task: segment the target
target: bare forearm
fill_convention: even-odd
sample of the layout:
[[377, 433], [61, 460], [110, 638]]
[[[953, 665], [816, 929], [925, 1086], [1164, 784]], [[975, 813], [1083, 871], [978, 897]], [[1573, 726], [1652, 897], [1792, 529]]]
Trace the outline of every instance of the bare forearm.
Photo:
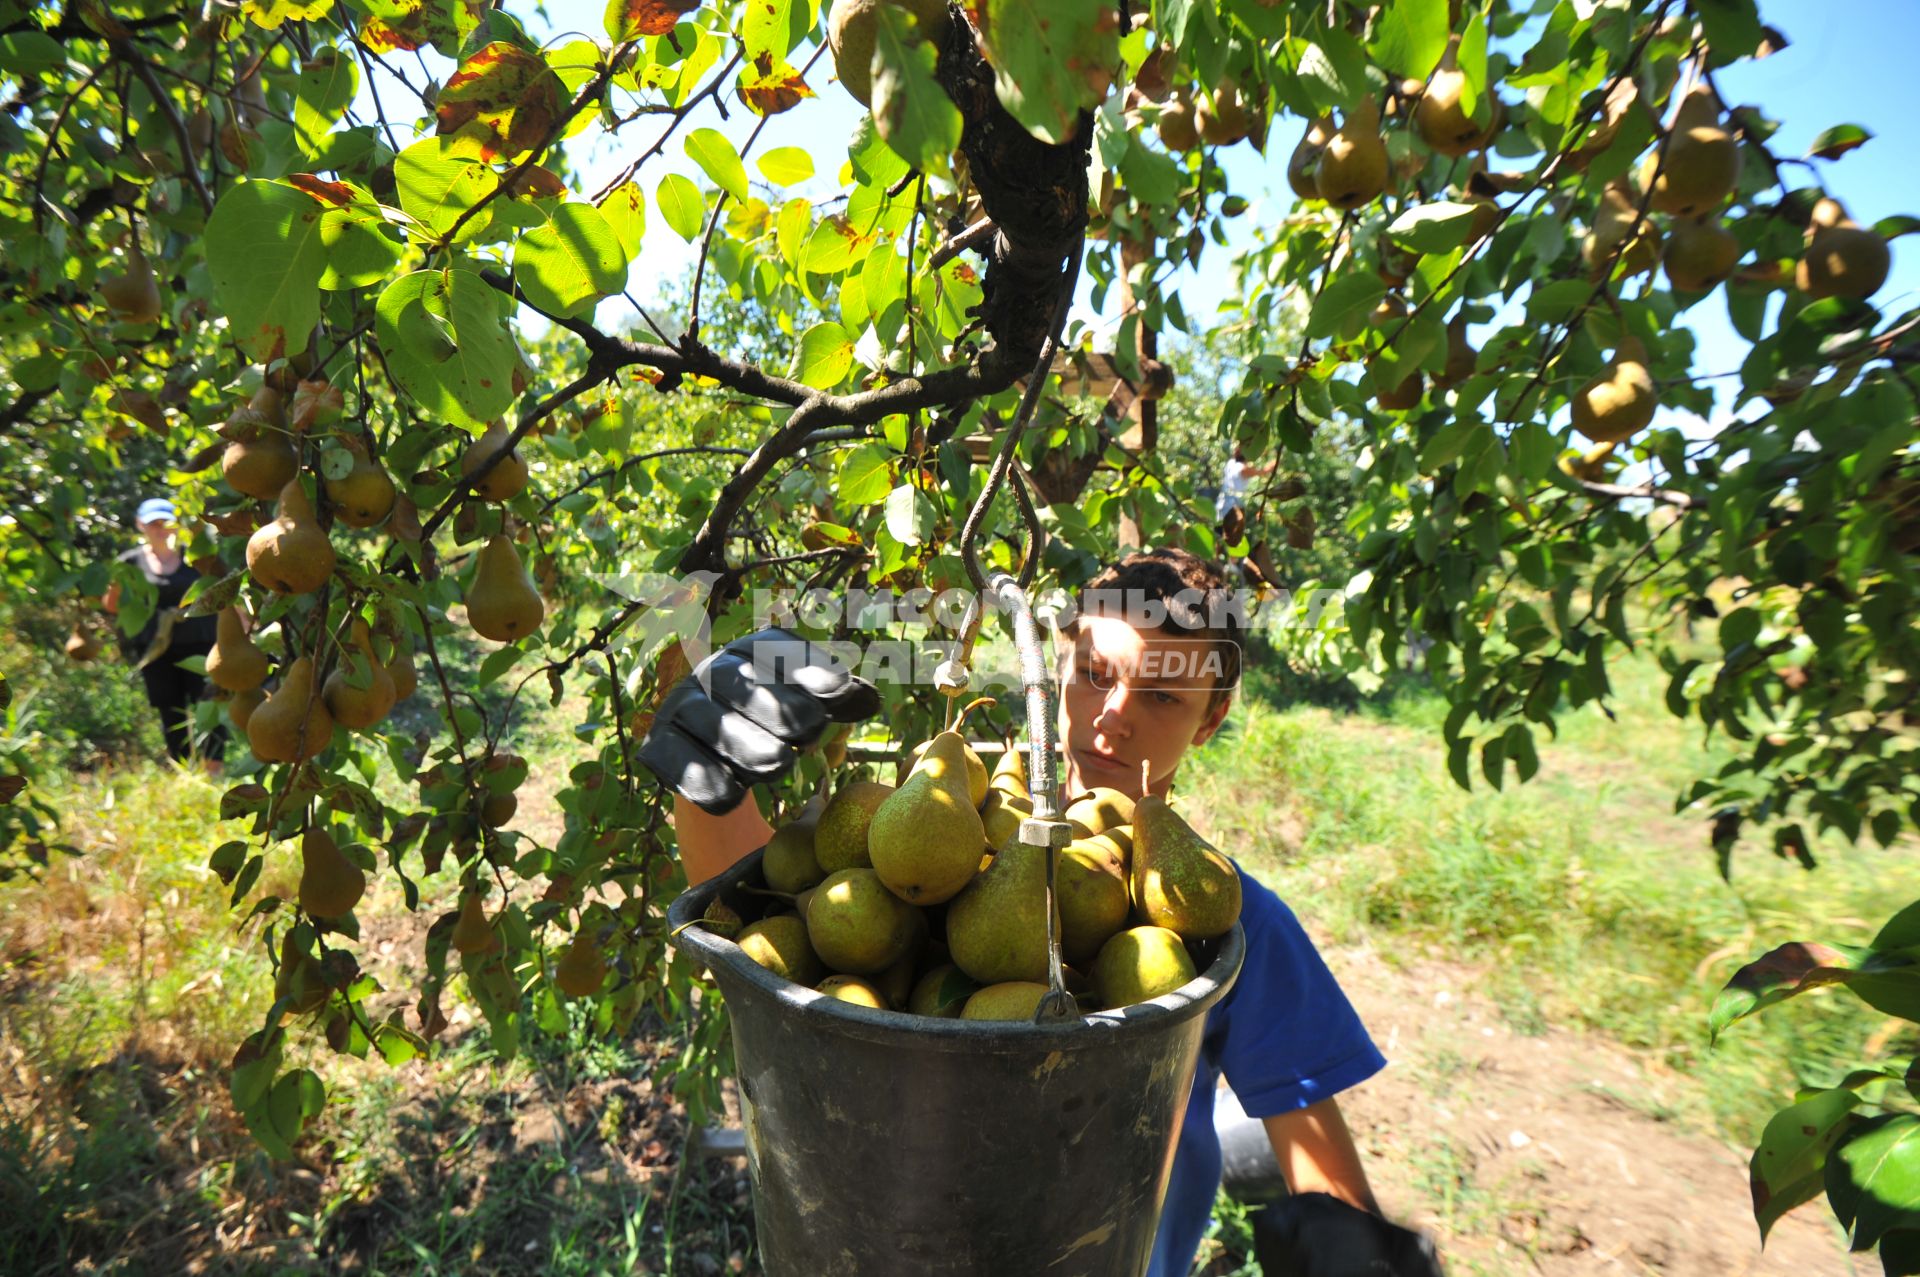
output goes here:
[[766, 842], [772, 830], [750, 798], [728, 813], [716, 817], [676, 794], [673, 819], [683, 865], [690, 885], [698, 884], [723, 872]]
[[1377, 1214], [1378, 1208], [1354, 1142], [1336, 1101], [1329, 1098], [1303, 1109], [1262, 1119], [1284, 1176], [1294, 1194], [1319, 1192], [1331, 1195], [1356, 1207]]

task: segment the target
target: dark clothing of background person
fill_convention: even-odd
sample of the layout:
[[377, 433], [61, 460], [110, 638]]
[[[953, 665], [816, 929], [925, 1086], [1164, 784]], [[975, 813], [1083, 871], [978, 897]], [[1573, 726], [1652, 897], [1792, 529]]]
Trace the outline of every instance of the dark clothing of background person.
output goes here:
[[[168, 755], [179, 762], [192, 757], [192, 707], [204, 695], [205, 676], [181, 667], [179, 662], [211, 652], [216, 636], [217, 618], [173, 613], [200, 574], [183, 559], [171, 573], [156, 573], [144, 547], [138, 547], [119, 556], [121, 560], [134, 563], [158, 592], [154, 612], [140, 631], [123, 642], [130, 659], [137, 664], [147, 655], [166, 626], [165, 647], [139, 668], [148, 699], [160, 717]], [[224, 753], [225, 728], [216, 727], [205, 743], [205, 756], [217, 759]]]

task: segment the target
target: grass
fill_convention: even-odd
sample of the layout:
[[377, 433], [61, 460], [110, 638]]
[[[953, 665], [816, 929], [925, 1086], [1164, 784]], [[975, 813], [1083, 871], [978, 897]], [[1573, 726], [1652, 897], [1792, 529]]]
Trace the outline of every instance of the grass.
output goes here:
[[1390, 956], [1412, 942], [1479, 967], [1508, 1019], [1524, 1031], [1555, 1023], [1605, 1033], [1693, 1081], [1676, 1105], [1683, 1117], [1735, 1141], [1748, 1140], [1798, 1083], [1829, 1081], [1855, 1061], [1884, 1021], [1846, 997], [1816, 997], [1735, 1028], [1708, 1050], [1706, 1013], [1724, 981], [1746, 960], [1790, 938], [1860, 941], [1913, 894], [1899, 886], [1906, 847], [1884, 851], [1822, 845], [1822, 867], [1812, 875], [1749, 846], [1735, 861], [1731, 883], [1719, 878], [1701, 815], [1675, 816], [1672, 796], [1688, 780], [1722, 760], [1666, 714], [1658, 668], [1635, 658], [1615, 667], [1614, 721], [1591, 709], [1565, 718], [1557, 742], [1541, 742], [1541, 773], [1529, 784], [1462, 793], [1446, 774], [1438, 727], [1447, 707], [1438, 695], [1409, 684], [1352, 714], [1280, 703], [1272, 683], [1256, 672], [1230, 726], [1191, 762], [1187, 786], [1220, 843], [1339, 942], [1368, 937]]

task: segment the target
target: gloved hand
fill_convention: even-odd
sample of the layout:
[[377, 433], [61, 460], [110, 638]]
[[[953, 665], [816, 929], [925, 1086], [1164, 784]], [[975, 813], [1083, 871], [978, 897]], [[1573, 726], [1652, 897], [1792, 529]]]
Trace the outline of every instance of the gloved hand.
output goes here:
[[776, 627], [738, 639], [708, 658], [674, 686], [659, 708], [638, 757], [664, 784], [710, 813], [723, 814], [738, 806], [754, 783], [778, 779], [791, 769], [800, 752], [818, 742], [831, 724], [857, 722], [878, 712], [881, 700], [874, 686], [833, 661], [825, 649]]
[[1256, 1253], [1265, 1277], [1444, 1277], [1431, 1239], [1320, 1192], [1285, 1197], [1252, 1214]]

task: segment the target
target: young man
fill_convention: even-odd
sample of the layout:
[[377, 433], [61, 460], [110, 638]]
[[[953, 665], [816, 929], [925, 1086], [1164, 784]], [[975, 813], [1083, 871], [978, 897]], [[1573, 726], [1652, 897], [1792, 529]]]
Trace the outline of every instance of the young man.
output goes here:
[[[1420, 1238], [1378, 1218], [1376, 1203], [1334, 1096], [1377, 1072], [1385, 1063], [1293, 914], [1270, 890], [1241, 872], [1247, 959], [1236, 985], [1209, 1014], [1201, 1060], [1177, 1150], [1149, 1277], [1185, 1277], [1191, 1267], [1221, 1181], [1222, 1156], [1213, 1121], [1214, 1092], [1223, 1073], [1249, 1114], [1262, 1120], [1293, 1198], [1256, 1218], [1300, 1277], [1369, 1273], [1419, 1277], [1439, 1272]], [[1187, 752], [1215, 735], [1226, 718], [1241, 669], [1240, 618], [1218, 568], [1178, 549], [1126, 556], [1087, 585], [1078, 614], [1063, 629], [1059, 722], [1068, 794], [1103, 786], [1139, 798], [1143, 785], [1166, 795]], [[856, 721], [877, 711], [878, 697], [861, 681], [799, 658], [776, 672], [754, 652], [768, 638], [797, 648], [792, 636], [773, 631], [731, 645], [669, 694], [643, 747], [642, 760], [679, 793], [674, 822], [690, 882], [717, 874], [764, 842], [771, 831], [753, 803], [741, 801], [752, 782], [777, 776], [834, 721]]]

